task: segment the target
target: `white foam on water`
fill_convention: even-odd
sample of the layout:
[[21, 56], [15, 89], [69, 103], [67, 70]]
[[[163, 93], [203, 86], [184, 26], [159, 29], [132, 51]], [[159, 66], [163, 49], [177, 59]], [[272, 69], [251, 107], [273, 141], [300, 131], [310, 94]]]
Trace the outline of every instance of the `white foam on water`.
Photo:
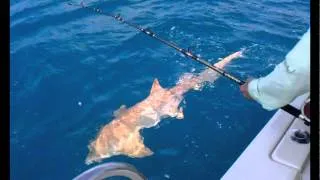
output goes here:
[[164, 174], [164, 177], [168, 179], [170, 179], [170, 175], [168, 174]]

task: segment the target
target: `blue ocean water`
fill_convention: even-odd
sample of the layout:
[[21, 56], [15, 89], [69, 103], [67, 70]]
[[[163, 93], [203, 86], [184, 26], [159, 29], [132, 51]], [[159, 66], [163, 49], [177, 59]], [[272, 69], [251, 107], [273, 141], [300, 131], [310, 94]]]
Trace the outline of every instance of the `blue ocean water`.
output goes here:
[[[10, 168], [11, 179], [71, 179], [91, 167], [83, 163], [88, 152], [87, 145], [94, 138], [101, 127], [112, 120], [112, 112], [124, 104], [129, 107], [142, 100], [148, 95], [153, 79], [158, 78], [162, 87], [172, 87], [183, 73], [204, 70], [203, 66], [183, 57], [173, 50], [154, 40], [132, 29], [109, 18], [79, 8], [68, 6], [65, 1], [37, 0], [10, 0]], [[280, 62], [308, 28], [309, 24], [309, 1], [299, 0], [217, 0], [213, 1], [177, 0], [173, 1], [165, 0], [89, 1], [85, 4], [99, 7], [106, 12], [119, 13], [126, 19], [150, 28], [161, 36], [171, 40], [185, 48], [189, 47], [194, 52], [214, 63], [217, 59], [244, 48], [249, 48], [244, 57], [235, 61], [226, 68], [228, 72], [245, 80], [248, 76], [257, 77], [266, 75]], [[145, 144], [155, 152], [153, 156], [140, 159], [134, 159], [123, 156], [113, 157], [102, 162], [118, 161], [131, 163], [149, 179], [219, 179], [227, 170], [274, 113], [263, 110], [259, 104], [243, 98], [236, 84], [221, 76], [214, 84], [207, 86], [200, 91], [192, 91], [186, 94], [184, 107], [185, 119], [181, 120], [170, 119], [162, 121], [159, 126], [143, 130]]]

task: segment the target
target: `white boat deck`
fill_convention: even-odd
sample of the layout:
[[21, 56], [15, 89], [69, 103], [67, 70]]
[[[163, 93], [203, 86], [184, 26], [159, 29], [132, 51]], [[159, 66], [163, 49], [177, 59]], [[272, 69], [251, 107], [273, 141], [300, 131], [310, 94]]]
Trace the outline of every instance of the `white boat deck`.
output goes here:
[[[294, 130], [301, 129], [310, 132], [310, 127], [305, 125], [301, 120], [295, 118], [291, 115], [279, 109], [275, 114], [244, 151], [236, 161], [229, 169], [221, 179], [224, 180], [268, 180], [272, 179], [279, 180], [310, 180], [310, 161], [309, 157], [310, 151], [310, 143], [306, 144], [300, 144], [290, 139]], [[308, 97], [308, 93], [299, 97], [290, 104], [297, 108], [301, 108], [304, 102]]]

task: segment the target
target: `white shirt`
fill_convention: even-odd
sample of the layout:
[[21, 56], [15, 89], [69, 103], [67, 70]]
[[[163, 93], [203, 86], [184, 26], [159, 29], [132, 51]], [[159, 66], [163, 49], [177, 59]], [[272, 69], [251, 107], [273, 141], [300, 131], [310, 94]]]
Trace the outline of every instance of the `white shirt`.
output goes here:
[[274, 70], [271, 73], [264, 77], [252, 80], [248, 86], [248, 91], [251, 97], [262, 105], [264, 109], [273, 110], [281, 107], [293, 101], [297, 96], [301, 95], [310, 91], [310, 27], [307, 32], [303, 35], [301, 39], [295, 46], [286, 56], [285, 60], [276, 66]]

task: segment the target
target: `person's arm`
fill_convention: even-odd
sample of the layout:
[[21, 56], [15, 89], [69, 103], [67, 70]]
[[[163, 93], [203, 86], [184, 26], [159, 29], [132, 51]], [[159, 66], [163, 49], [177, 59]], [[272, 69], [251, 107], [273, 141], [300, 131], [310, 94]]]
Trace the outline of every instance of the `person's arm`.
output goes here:
[[252, 80], [241, 86], [240, 88], [244, 95], [255, 100], [261, 104], [263, 108], [269, 110], [273, 110], [281, 107], [291, 102], [298, 96], [309, 91], [310, 87], [310, 30], [308, 30], [301, 39], [296, 45], [287, 55], [285, 60], [276, 66], [276, 68], [268, 75], [264, 77]]

